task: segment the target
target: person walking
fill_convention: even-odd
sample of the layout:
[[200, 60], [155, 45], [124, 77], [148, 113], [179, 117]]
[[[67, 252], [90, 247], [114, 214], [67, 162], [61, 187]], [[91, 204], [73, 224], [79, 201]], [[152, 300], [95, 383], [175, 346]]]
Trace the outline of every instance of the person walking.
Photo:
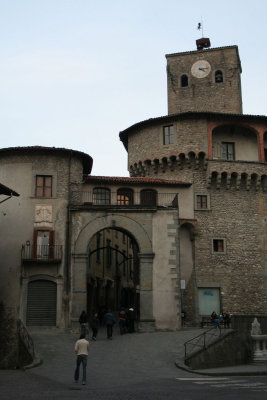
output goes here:
[[126, 313], [124, 309], [121, 309], [120, 313], [119, 311], [119, 322], [120, 334], [122, 335], [126, 333]]
[[106, 325], [107, 331], [107, 338], [111, 340], [112, 339], [113, 329], [113, 325], [114, 325], [116, 321], [113, 314], [112, 314], [111, 310], [107, 310], [109, 311], [104, 315], [103, 319], [103, 323]]
[[90, 325], [93, 332], [92, 335], [92, 340], [96, 340], [97, 335], [98, 331], [99, 323], [98, 315], [96, 312], [91, 319], [90, 321]]
[[80, 364], [81, 365], [82, 363], [83, 373], [82, 380], [82, 384], [85, 385], [86, 383], [86, 373], [87, 361], [89, 349], [89, 342], [85, 339], [85, 335], [81, 333], [80, 338], [80, 339], [76, 341], [74, 349], [77, 356], [76, 363], [76, 367], [75, 371], [74, 376], [75, 383], [78, 383], [79, 379]]
[[85, 311], [83, 310], [79, 318], [79, 321], [81, 329], [81, 335], [84, 334], [82, 335], [86, 336], [86, 326], [88, 321], [88, 317]]
[[135, 311], [133, 307], [130, 307], [127, 314], [128, 326], [128, 332], [130, 333], [134, 333], [135, 331], [135, 323], [136, 315]]

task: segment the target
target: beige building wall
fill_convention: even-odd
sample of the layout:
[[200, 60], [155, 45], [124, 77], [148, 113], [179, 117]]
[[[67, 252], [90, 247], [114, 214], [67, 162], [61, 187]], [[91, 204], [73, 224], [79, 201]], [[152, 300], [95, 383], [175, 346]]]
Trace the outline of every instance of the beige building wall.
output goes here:
[[[65, 260], [67, 217], [67, 209], [69, 198], [70, 181], [80, 185], [82, 177], [82, 162], [76, 156], [70, 157], [68, 153], [58, 153], [52, 149], [48, 151], [36, 150], [36, 152], [27, 148], [9, 149], [4, 153], [0, 152], [0, 175], [2, 183], [11, 185], [15, 187], [20, 196], [9, 200], [1, 205], [0, 222], [1, 226], [0, 233], [0, 252], [1, 256], [0, 287], [1, 298], [8, 308], [12, 309], [15, 316], [21, 318], [26, 324], [27, 312], [28, 284], [36, 280], [49, 280], [57, 284], [57, 293], [56, 306], [57, 310], [56, 321], [57, 326], [65, 327], [64, 302], [66, 296], [65, 277], [66, 279]], [[62, 247], [60, 262], [49, 262], [42, 263], [34, 261], [34, 233], [36, 231], [54, 231], [54, 244]], [[36, 197], [35, 189], [36, 181], [36, 175], [52, 176], [52, 197]], [[24, 246], [31, 260], [27, 262], [22, 260], [23, 255], [22, 246]]]

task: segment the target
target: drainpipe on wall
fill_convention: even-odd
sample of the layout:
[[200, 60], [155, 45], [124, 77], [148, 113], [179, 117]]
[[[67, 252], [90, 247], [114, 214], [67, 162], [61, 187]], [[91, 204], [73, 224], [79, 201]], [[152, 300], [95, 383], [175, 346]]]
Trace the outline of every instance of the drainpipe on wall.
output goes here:
[[67, 213], [66, 230], [65, 253], [65, 268], [64, 291], [64, 305], [65, 319], [64, 317], [65, 323], [65, 328], [69, 328], [70, 324], [69, 318], [70, 306], [70, 263], [71, 251], [70, 247], [71, 227], [70, 202], [71, 198], [71, 181], [70, 183], [71, 173], [72, 150], [70, 152], [69, 157], [68, 180], [68, 192]]

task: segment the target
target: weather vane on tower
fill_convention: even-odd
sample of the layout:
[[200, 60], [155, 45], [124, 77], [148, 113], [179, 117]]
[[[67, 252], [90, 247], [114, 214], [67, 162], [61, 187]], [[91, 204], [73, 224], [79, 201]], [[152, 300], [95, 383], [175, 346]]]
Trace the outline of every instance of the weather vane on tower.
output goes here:
[[202, 34], [202, 38], [203, 36], [203, 22], [201, 17], [201, 22], [198, 23], [197, 28], [199, 30], [201, 30]]
[[205, 48], [209, 48], [211, 46], [209, 38], [204, 38], [203, 31], [203, 22], [201, 17], [201, 22], [198, 23], [197, 28], [199, 30], [201, 30], [202, 34], [202, 38], [197, 40], [196, 41], [197, 49], [199, 50], [203, 50]]

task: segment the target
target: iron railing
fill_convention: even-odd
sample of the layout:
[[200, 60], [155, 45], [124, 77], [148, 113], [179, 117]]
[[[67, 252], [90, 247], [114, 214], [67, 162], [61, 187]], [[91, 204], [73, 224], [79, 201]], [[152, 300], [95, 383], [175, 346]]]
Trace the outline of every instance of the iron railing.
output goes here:
[[25, 346], [29, 354], [32, 358], [33, 361], [35, 357], [34, 343], [31, 337], [23, 323], [19, 318], [17, 321], [17, 328], [18, 336]]
[[21, 257], [23, 261], [29, 261], [50, 262], [60, 262], [62, 259], [62, 245], [35, 245], [37, 246], [29, 245], [22, 245]]
[[178, 203], [177, 198], [178, 197], [177, 193], [159, 193], [155, 191], [139, 192], [134, 191], [127, 193], [117, 192], [113, 192], [107, 191], [102, 193], [100, 192], [95, 193], [92, 191], [73, 191], [71, 198], [73, 203], [80, 204], [84, 204], [92, 206], [102, 206], [109, 207], [107, 206], [126, 207], [166, 207], [177, 208]]
[[185, 349], [185, 359], [186, 359], [194, 353], [202, 349], [207, 349], [208, 345], [215, 341], [215, 339], [221, 336], [222, 335], [221, 331], [221, 327], [217, 327], [212, 327], [212, 328], [193, 338], [184, 343]]

